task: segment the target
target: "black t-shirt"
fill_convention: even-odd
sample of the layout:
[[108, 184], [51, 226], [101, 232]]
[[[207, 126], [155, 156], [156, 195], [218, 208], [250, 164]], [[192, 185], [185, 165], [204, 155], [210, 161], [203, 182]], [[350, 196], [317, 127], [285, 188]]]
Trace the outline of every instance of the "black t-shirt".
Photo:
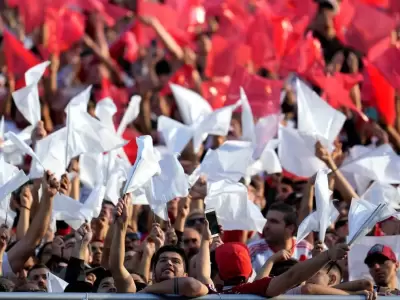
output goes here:
[[363, 66], [362, 57], [362, 53], [347, 46], [343, 45], [341, 41], [336, 37], [330, 40], [326, 39], [323, 35], [313, 30], [313, 36], [318, 39], [320, 43], [323, 50], [324, 59], [326, 63], [330, 63], [336, 53], [343, 50], [344, 58], [344, 62], [342, 68], [340, 72], [343, 73], [349, 73], [350, 71], [348, 66], [346, 62], [348, 57], [350, 53], [354, 53], [357, 57], [359, 62], [359, 69], [361, 73]]

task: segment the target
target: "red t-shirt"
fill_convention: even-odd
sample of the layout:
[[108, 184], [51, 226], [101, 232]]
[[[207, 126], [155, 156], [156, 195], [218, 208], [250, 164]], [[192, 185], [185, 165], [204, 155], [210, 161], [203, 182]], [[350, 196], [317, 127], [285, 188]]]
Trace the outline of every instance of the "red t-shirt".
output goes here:
[[232, 288], [221, 291], [221, 294], [246, 294], [257, 295], [265, 297], [267, 289], [270, 283], [272, 278], [268, 277], [266, 277], [259, 280], [257, 280], [251, 283], [246, 283], [232, 287]]

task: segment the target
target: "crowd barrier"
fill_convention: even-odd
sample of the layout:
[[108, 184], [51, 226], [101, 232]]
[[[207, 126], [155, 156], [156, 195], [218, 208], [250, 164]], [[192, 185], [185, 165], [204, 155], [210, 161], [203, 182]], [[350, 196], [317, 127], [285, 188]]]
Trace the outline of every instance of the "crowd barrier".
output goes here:
[[[22, 300], [26, 299], [33, 300], [39, 299], [48, 300], [106, 300], [104, 299], [113, 300], [138, 299], [183, 299], [180, 297], [169, 295], [164, 296], [148, 294], [100, 294], [92, 293], [88, 294], [80, 293], [59, 293], [61, 294], [53, 293], [0, 293], [0, 299], [5, 300], [13, 300], [18, 299]], [[362, 296], [315, 296], [305, 295], [287, 296], [283, 295], [272, 299], [279, 300], [366, 300], [366, 297]], [[208, 295], [203, 297], [197, 298], [206, 300], [219, 299], [223, 300], [234, 299], [241, 299], [256, 300], [265, 299], [265, 298], [252, 295]], [[389, 297], [379, 297], [380, 300], [400, 300], [400, 296], [391, 296]]]

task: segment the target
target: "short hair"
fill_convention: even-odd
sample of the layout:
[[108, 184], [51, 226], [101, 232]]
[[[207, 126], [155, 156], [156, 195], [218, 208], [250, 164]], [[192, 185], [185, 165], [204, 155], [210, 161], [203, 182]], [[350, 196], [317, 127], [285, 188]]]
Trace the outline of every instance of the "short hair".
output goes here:
[[158, 250], [153, 257], [151, 263], [152, 269], [154, 269], [161, 255], [162, 254], [166, 252], [174, 252], [180, 255], [184, 263], [184, 270], [187, 271], [189, 266], [188, 258], [187, 257], [183, 249], [179, 247], [171, 245], [165, 245]]
[[328, 273], [332, 271], [335, 271], [339, 273], [339, 277], [338, 280], [340, 283], [343, 277], [343, 273], [341, 268], [336, 261], [332, 261], [328, 263], [324, 268], [327, 272]]
[[298, 263], [299, 262], [295, 259], [288, 259], [290, 260], [282, 261], [278, 262], [274, 264], [270, 272], [270, 277], [275, 277], [280, 275], [286, 272], [292, 267]]
[[285, 203], [281, 202], [276, 202], [270, 206], [269, 211], [276, 211], [280, 212], [284, 214], [284, 221], [286, 226], [290, 226], [293, 225], [294, 227], [294, 232], [298, 231], [297, 230], [297, 217], [296, 210], [291, 206]]
[[36, 264], [28, 271], [27, 277], [29, 277], [30, 273], [35, 270], [37, 269], [41, 269], [43, 268], [48, 270], [49, 271], [50, 271], [48, 267], [44, 264], [40, 263]]
[[15, 286], [15, 285], [12, 281], [5, 277], [0, 276], [0, 292], [12, 292], [14, 290]]
[[42, 256], [45, 248], [49, 245], [52, 245], [52, 242], [49, 242], [45, 243], [40, 247], [38, 252], [36, 256], [39, 259], [41, 259]]

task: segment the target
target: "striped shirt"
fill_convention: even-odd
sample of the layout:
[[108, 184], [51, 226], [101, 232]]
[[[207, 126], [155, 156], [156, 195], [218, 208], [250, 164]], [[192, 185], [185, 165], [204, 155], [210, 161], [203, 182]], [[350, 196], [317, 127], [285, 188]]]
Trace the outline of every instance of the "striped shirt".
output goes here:
[[[256, 241], [249, 244], [248, 247], [250, 254], [253, 268], [257, 273], [265, 263], [275, 252], [273, 249], [271, 249], [265, 240], [261, 238], [261, 240]], [[312, 257], [311, 250], [312, 252], [313, 246], [305, 240], [302, 240], [295, 246], [292, 252], [292, 258], [293, 258], [299, 261], [303, 261]], [[295, 238], [293, 238], [294, 245], [296, 242]]]

